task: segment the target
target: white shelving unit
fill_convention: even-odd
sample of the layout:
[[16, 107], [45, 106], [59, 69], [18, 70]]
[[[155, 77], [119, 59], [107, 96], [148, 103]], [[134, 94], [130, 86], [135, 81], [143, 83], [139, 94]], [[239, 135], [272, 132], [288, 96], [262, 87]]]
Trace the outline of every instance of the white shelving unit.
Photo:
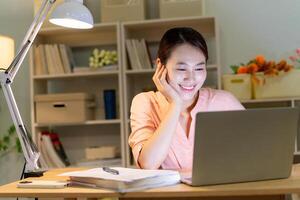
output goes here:
[[[128, 145], [128, 137], [130, 133], [130, 108], [133, 97], [140, 92], [155, 89], [152, 79], [155, 70], [151, 69], [133, 70], [128, 61], [125, 44], [126, 39], [145, 39], [148, 43], [151, 56], [153, 60], [155, 59], [159, 41], [165, 31], [172, 27], [185, 26], [192, 27], [202, 33], [208, 43], [209, 55], [209, 59], [207, 67], [208, 71], [208, 77], [205, 85], [221, 89], [220, 50], [219, 33], [217, 21], [214, 17], [189, 17], [187, 18], [159, 19], [142, 21], [118, 23], [106, 23], [96, 24], [94, 28], [90, 30], [76, 30], [60, 28], [45, 28], [40, 31], [36, 39], [37, 44], [46, 44], [56, 43], [65, 44], [77, 50], [84, 49], [91, 49], [95, 47], [112, 48], [117, 50], [119, 59], [118, 70], [108, 71], [96, 71], [80, 73], [59, 74], [51, 75], [34, 75], [34, 53], [30, 55], [31, 77], [30, 81], [31, 89], [31, 106], [32, 132], [35, 139], [37, 133], [43, 130], [51, 129], [56, 131], [59, 135], [66, 151], [72, 164], [76, 163], [76, 161], [84, 159], [84, 149], [89, 146], [114, 145], [119, 146], [121, 150], [121, 165], [126, 166], [133, 166], [133, 162], [130, 148]], [[64, 123], [54, 124], [48, 123], [40, 124], [36, 122], [34, 96], [40, 94], [65, 93], [71, 93], [74, 92], [84, 92], [96, 95], [96, 118], [82, 123]], [[283, 107], [300, 106], [300, 98], [293, 98], [271, 99], [242, 101], [246, 108], [273, 107]], [[113, 120], [104, 120], [104, 106], [102, 92], [105, 89], [116, 89], [118, 118]], [[300, 155], [300, 139], [297, 139], [295, 147], [295, 155]], [[87, 58], [85, 63], [88, 64]]]
[[[35, 65], [34, 60], [34, 53], [32, 52], [30, 57], [31, 75], [31, 105], [32, 111], [31, 115], [32, 123], [32, 133], [35, 140], [38, 132], [45, 130], [53, 130], [58, 133], [72, 165], [85, 158], [85, 148], [92, 146], [113, 145], [120, 147], [122, 163], [119, 164], [125, 166], [125, 162], [124, 144], [123, 95], [122, 78], [122, 74], [120, 30], [120, 23], [103, 23], [101, 24], [96, 24], [94, 28], [89, 30], [80, 30], [60, 28], [45, 28], [40, 31], [36, 39], [36, 44], [64, 44], [74, 49], [79, 50], [83, 49], [92, 52], [93, 48], [107, 48], [116, 50], [119, 57], [118, 70], [102, 71], [97, 70], [89, 72], [82, 72], [63, 74], [55, 74], [35, 75], [34, 72]], [[95, 112], [95, 119], [79, 123], [45, 123], [41, 124], [36, 122], [36, 109], [34, 101], [34, 96], [40, 94], [72, 93], [81, 92], [95, 95], [95, 101], [96, 105]], [[117, 119], [110, 120], [106, 120], [104, 112], [103, 89], [116, 89]], [[86, 65], [88, 65], [88, 57], [83, 59]]]
[[145, 39], [147, 42], [152, 61], [155, 60], [159, 42], [163, 34], [169, 29], [175, 27], [192, 27], [200, 32], [205, 38], [207, 42], [209, 51], [209, 57], [207, 69], [208, 69], [208, 76], [206, 84], [208, 86], [212, 86], [216, 88], [221, 88], [220, 75], [219, 38], [217, 24], [215, 17], [189, 17], [187, 18], [160, 19], [135, 22], [125, 22], [121, 24], [121, 32], [123, 69], [124, 69], [123, 75], [124, 95], [124, 119], [126, 120], [125, 127], [125, 146], [127, 166], [132, 166], [133, 162], [130, 149], [128, 145], [128, 139], [130, 132], [130, 121], [129, 123], [131, 101], [135, 95], [143, 91], [155, 89], [155, 86], [152, 81], [152, 77], [155, 71], [154, 69], [132, 70], [136, 67], [132, 67], [128, 61], [125, 44], [126, 39]]

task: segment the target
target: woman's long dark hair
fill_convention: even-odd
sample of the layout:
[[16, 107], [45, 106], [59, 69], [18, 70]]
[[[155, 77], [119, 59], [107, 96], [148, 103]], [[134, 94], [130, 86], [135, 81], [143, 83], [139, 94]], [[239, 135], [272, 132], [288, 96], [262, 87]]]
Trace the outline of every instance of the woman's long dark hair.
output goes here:
[[170, 56], [173, 49], [179, 45], [184, 44], [189, 44], [201, 50], [204, 55], [206, 59], [207, 62], [208, 58], [208, 54], [207, 45], [204, 38], [200, 33], [193, 29], [189, 27], [176, 27], [178, 28], [173, 28], [166, 31], [162, 38], [160, 42], [157, 56], [160, 60], [163, 65], [165, 65]]

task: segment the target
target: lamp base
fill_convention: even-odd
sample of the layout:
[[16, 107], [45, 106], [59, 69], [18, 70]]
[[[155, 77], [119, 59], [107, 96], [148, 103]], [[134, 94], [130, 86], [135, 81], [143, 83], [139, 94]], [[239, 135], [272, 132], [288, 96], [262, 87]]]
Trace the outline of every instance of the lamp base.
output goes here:
[[35, 177], [39, 177], [43, 176], [44, 172], [48, 171], [44, 169], [38, 169], [40, 170], [32, 171], [24, 172], [24, 178]]

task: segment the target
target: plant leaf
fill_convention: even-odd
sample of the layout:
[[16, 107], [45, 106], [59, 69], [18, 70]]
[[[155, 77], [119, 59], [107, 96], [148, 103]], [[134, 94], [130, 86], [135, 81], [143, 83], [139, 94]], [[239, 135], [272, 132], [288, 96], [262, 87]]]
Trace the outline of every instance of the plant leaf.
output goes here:
[[10, 142], [10, 137], [7, 135], [3, 137], [3, 142], [7, 144], [11, 143]]
[[231, 65], [230, 67], [234, 74], [238, 74], [237, 73], [239, 66], [237, 65]]
[[16, 138], [16, 144], [17, 152], [20, 153], [22, 152], [21, 144], [20, 143], [19, 138]]

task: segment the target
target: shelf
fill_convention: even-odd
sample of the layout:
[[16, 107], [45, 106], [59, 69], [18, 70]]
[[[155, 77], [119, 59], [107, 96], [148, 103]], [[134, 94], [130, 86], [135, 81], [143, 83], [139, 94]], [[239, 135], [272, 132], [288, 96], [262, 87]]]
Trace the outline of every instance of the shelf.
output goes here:
[[93, 25], [95, 26], [91, 29], [81, 29], [83, 30], [75, 29], [71, 29], [59, 27], [44, 28], [39, 31], [38, 36], [37, 42], [41, 41], [43, 43], [60, 43], [65, 44], [71, 47], [83, 47], [101, 45], [110, 45], [118, 43], [117, 35], [118, 35], [117, 31], [118, 23], [101, 23]]
[[294, 101], [300, 100], [300, 97], [294, 97], [292, 98], [282, 98], [266, 99], [257, 99], [245, 100], [241, 100], [241, 103], [262, 103], [275, 102], [279, 102]]
[[102, 71], [88, 72], [76, 73], [62, 74], [44, 75], [37, 75], [33, 76], [33, 79], [36, 80], [53, 79], [58, 79], [75, 78], [84, 77], [97, 76], [114, 75], [118, 75], [119, 73], [120, 72], [115, 70], [113, 71]]
[[154, 73], [155, 71], [155, 69], [137, 69], [139, 70], [136, 69], [134, 70], [126, 70], [125, 73], [128, 74], [143, 74]]
[[156, 42], [160, 40], [165, 31], [172, 27], [177, 26], [188, 27], [186, 26], [192, 27], [202, 33], [206, 37], [215, 37], [215, 18], [208, 16], [203, 16], [201, 17], [185, 17], [165, 19], [155, 19], [140, 21], [122, 22], [126, 30], [126, 34], [128, 32], [131, 38], [145, 38], [149, 42]]
[[46, 123], [48, 124], [34, 123], [35, 127], [40, 127], [57, 126], [72, 126], [76, 125], [80, 126], [85, 125], [103, 125], [116, 124], [120, 124], [121, 122], [121, 120], [117, 119], [113, 120], [92, 120], [84, 122], [74, 123], [58, 123], [50, 124]]
[[[135, 70], [129, 69], [131, 70], [126, 70], [125, 73], [128, 74], [143, 74], [154, 73], [155, 71], [155, 69], [133, 69]], [[217, 65], [213, 64], [212, 65], [208, 65], [206, 68], [208, 69], [206, 70], [215, 70], [217, 69]]]

